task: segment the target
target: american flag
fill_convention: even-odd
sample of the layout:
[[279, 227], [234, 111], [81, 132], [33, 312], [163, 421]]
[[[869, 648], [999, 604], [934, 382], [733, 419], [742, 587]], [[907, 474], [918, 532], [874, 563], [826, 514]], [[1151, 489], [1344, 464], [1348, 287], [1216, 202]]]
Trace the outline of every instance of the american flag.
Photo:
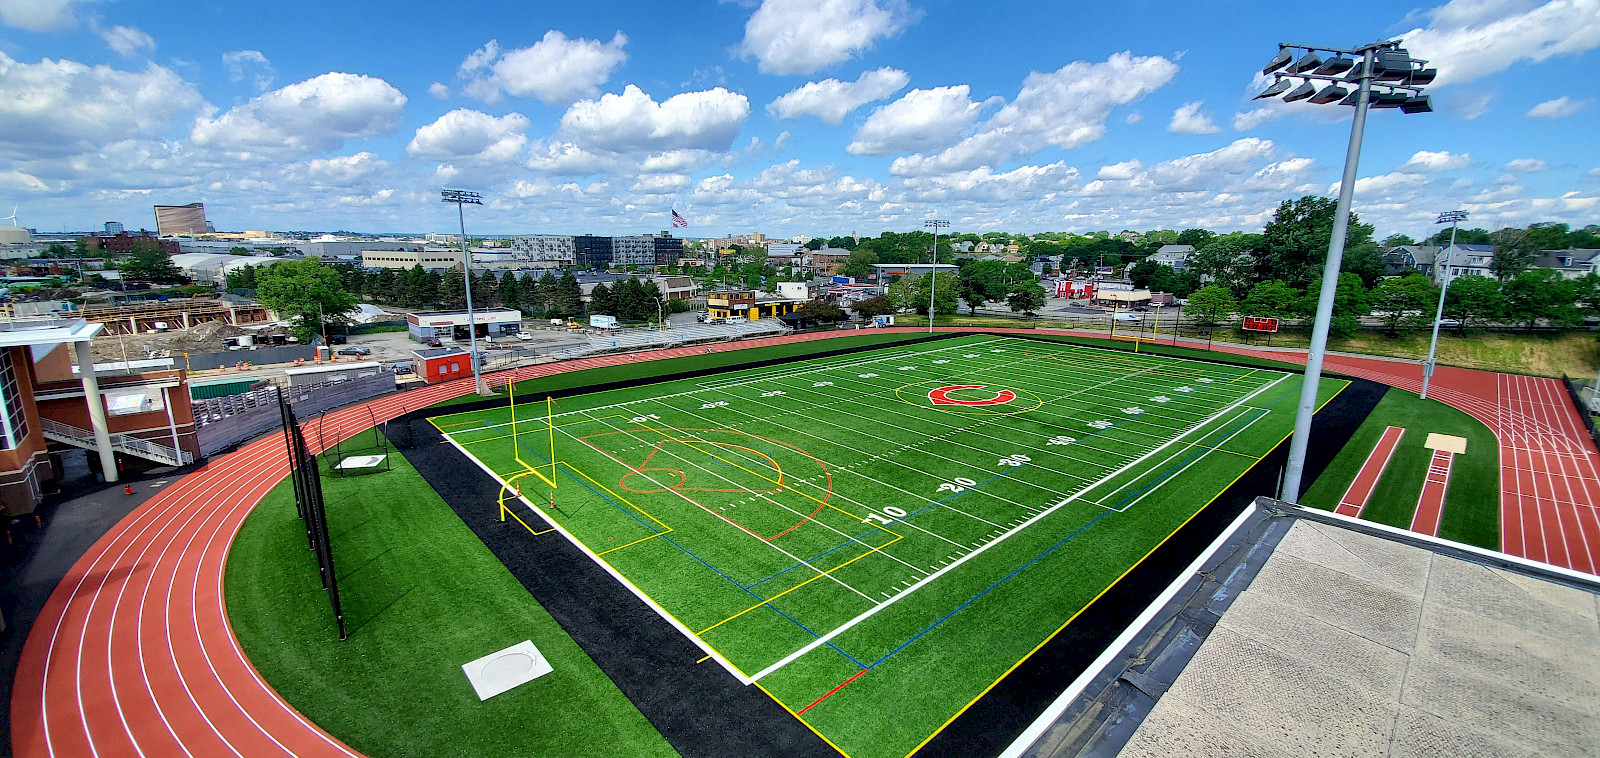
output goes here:
[[672, 225], [675, 227], [687, 227], [689, 224], [686, 218], [685, 218], [674, 209], [671, 213], [672, 219]]

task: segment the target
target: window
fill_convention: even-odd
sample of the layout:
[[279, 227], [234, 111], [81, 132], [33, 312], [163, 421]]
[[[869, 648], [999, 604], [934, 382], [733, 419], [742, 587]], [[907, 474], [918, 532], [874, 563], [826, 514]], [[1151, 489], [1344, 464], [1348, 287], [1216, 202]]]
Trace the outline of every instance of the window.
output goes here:
[[5, 449], [15, 449], [28, 434], [25, 411], [10, 350], [6, 348], [0, 348], [0, 402], [3, 406], [4, 413], [0, 415], [0, 423], [3, 427], [4, 436], [3, 443]]
[[446, 368], [442, 363], [438, 367], [438, 374], [442, 376], [448, 372]]
[[450, 365], [450, 370], [452, 373], [460, 371], [459, 364], [453, 361]]

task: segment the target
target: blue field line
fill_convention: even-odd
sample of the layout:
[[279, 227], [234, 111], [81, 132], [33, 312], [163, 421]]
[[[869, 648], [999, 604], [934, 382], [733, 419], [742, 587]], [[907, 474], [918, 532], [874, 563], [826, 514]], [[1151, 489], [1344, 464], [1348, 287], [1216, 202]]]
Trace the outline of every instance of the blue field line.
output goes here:
[[[1108, 506], [1112, 510], [1116, 510], [1126, 503], [1162, 484], [1191, 462], [1211, 452], [1213, 447], [1203, 447], [1209, 436], [1191, 446], [1202, 447], [1169, 468], [1143, 487], [1127, 494], [1113, 506]], [[1259, 412], [1237, 425], [1219, 430], [1210, 436], [1221, 436], [1221, 440], [1226, 440], [1229, 434], [1237, 432], [1270, 412], [1268, 409], [1259, 409]]]
[[1005, 582], [1046, 557], [1109, 515], [1114, 511], [1105, 511], [1071, 534], [1026, 563], [1010, 572], [1004, 577], [980, 592], [928, 626], [920, 632], [875, 661], [865, 668], [872, 669], [928, 633], [948, 619], [980, 599]]
[[[815, 638], [820, 638], [820, 635], [779, 609], [765, 598], [754, 592], [678, 543], [665, 533], [657, 530], [644, 522], [608, 496], [596, 490], [564, 470], [562, 475], [578, 484], [608, 503], [617, 510], [658, 536], [676, 548], [764, 605], [783, 618]], [[862, 663], [829, 641], [823, 643], [859, 667], [866, 668]], [[547, 458], [530, 449], [529, 452], [543, 460], [549, 462]]]

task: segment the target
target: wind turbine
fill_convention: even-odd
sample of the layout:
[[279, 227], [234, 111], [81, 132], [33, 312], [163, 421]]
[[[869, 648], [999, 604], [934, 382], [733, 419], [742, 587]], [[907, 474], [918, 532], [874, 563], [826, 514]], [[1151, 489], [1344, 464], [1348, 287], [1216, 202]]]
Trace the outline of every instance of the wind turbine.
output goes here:
[[13, 212], [11, 215], [0, 220], [10, 220], [13, 227], [18, 227], [20, 226], [17, 220], [17, 212], [20, 206], [14, 206]]

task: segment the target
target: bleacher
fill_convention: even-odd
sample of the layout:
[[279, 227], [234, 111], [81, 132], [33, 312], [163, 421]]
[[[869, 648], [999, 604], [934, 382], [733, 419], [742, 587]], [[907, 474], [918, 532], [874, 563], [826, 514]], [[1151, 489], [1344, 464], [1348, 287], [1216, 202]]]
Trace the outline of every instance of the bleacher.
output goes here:
[[765, 319], [744, 323], [715, 325], [672, 326], [664, 329], [632, 329], [620, 330], [613, 334], [590, 334], [587, 343], [547, 354], [550, 358], [561, 360], [609, 353], [626, 352], [785, 334], [793, 330], [778, 319]]

